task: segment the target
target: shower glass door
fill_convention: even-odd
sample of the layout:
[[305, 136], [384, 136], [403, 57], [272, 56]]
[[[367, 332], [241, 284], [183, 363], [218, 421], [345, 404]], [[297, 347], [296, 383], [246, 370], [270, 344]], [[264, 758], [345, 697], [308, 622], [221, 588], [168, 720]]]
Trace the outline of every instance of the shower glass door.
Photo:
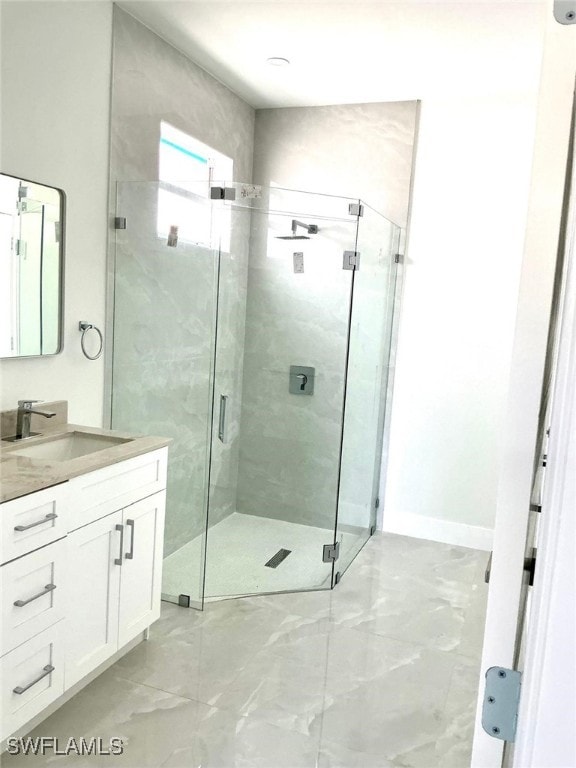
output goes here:
[[169, 452], [162, 599], [202, 607], [209, 442], [212, 409], [214, 334], [217, 291], [218, 255], [212, 244], [212, 210], [207, 185], [199, 183], [174, 184], [139, 182], [126, 182], [117, 184], [116, 215], [125, 220], [125, 228], [116, 229], [114, 281], [114, 334], [111, 394], [113, 428], [127, 432], [172, 437]]
[[350, 199], [275, 189], [263, 190], [246, 185], [226, 185], [236, 187], [236, 202], [216, 202], [213, 216], [221, 235], [218, 321], [216, 339], [214, 407], [211, 448], [205, 598], [299, 590], [328, 589], [332, 587], [333, 563], [324, 559], [324, 545], [333, 545], [336, 521], [353, 276], [353, 270], [343, 268], [346, 252], [356, 251], [358, 217], [349, 212]]
[[357, 245], [359, 264], [354, 273], [344, 422], [336, 536], [339, 547], [339, 558], [335, 565], [336, 573], [341, 575], [348, 567], [374, 530], [379, 502], [380, 469], [382, 461], [383, 438], [386, 434], [388, 407], [391, 402], [390, 378], [391, 354], [396, 302], [399, 298], [399, 271], [401, 267], [397, 260], [400, 244], [401, 229], [361, 201]]

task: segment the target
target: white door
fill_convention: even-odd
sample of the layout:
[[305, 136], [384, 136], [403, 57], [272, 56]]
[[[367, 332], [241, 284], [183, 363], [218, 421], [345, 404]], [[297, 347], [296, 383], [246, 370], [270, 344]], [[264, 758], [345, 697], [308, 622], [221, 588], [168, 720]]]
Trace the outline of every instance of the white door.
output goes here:
[[[496, 666], [514, 668], [518, 653], [519, 625], [523, 610], [524, 560], [529, 528], [532, 481], [551, 302], [562, 213], [576, 62], [573, 29], [567, 31], [554, 21], [551, 8], [546, 7], [547, 23], [539, 100], [525, 250], [519, 292], [516, 329], [511, 367], [507, 409], [502, 422], [502, 443], [493, 553], [472, 759], [472, 768], [498, 768], [502, 763], [504, 743], [484, 732], [481, 721], [486, 669]], [[539, 577], [537, 560], [536, 581]]]
[[124, 545], [121, 573], [119, 625], [119, 647], [123, 646], [159, 618], [160, 612], [163, 533], [165, 509], [165, 492], [160, 492], [123, 509]]
[[[67, 636], [65, 688], [69, 688], [113, 654], [117, 650], [118, 632], [118, 609], [119, 603], [122, 511], [118, 511], [73, 532], [68, 536], [69, 594], [67, 625], [69, 629]], [[83, 620], [76, 620], [80, 614]]]
[[573, 594], [576, 581], [576, 413], [576, 163], [572, 170], [572, 189], [571, 212], [568, 220], [565, 257], [566, 263], [566, 277], [560, 318], [561, 322], [550, 425], [547, 467], [542, 498], [542, 516], [538, 540], [538, 577], [535, 581], [524, 641], [522, 690], [517, 733], [513, 758], [513, 766], [576, 766], [576, 601]]

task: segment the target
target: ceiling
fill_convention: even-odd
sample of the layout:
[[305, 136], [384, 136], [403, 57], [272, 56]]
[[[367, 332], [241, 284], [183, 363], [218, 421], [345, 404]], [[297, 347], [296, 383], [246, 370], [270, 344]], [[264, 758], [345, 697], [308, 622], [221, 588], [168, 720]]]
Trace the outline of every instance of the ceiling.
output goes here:
[[[339, 0], [254, 0], [247, 2], [240, 0], [124, 0], [118, 4], [168, 41], [256, 108], [372, 102], [409, 99], [454, 97], [455, 92], [472, 98], [479, 92], [514, 98], [533, 91], [537, 84], [545, 17], [548, 7], [546, 0], [462, 0], [458, 2], [419, 0], [364, 2], [343, 2]], [[285, 68], [271, 67], [265, 60], [272, 56], [289, 58], [291, 65]]]

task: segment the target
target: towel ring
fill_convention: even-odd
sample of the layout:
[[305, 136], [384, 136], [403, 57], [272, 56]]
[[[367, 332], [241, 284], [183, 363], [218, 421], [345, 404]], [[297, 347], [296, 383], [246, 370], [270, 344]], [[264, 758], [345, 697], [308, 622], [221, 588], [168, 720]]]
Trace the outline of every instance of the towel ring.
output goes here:
[[[103, 347], [103, 335], [99, 328], [92, 324], [85, 321], [79, 321], [79, 329], [82, 333], [81, 340], [81, 349], [86, 358], [90, 360], [96, 360], [102, 355]], [[99, 337], [99, 350], [94, 356], [87, 353], [85, 346], [85, 335], [90, 330], [95, 330]]]

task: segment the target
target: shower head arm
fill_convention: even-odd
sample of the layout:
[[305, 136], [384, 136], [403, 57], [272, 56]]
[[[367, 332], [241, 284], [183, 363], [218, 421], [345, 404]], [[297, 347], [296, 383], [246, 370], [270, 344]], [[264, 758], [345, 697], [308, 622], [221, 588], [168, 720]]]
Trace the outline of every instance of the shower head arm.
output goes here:
[[297, 220], [292, 220], [292, 234], [296, 235], [298, 227], [304, 228], [308, 234], [315, 234], [319, 231], [317, 225], [309, 225], [305, 223], [301, 222]]

